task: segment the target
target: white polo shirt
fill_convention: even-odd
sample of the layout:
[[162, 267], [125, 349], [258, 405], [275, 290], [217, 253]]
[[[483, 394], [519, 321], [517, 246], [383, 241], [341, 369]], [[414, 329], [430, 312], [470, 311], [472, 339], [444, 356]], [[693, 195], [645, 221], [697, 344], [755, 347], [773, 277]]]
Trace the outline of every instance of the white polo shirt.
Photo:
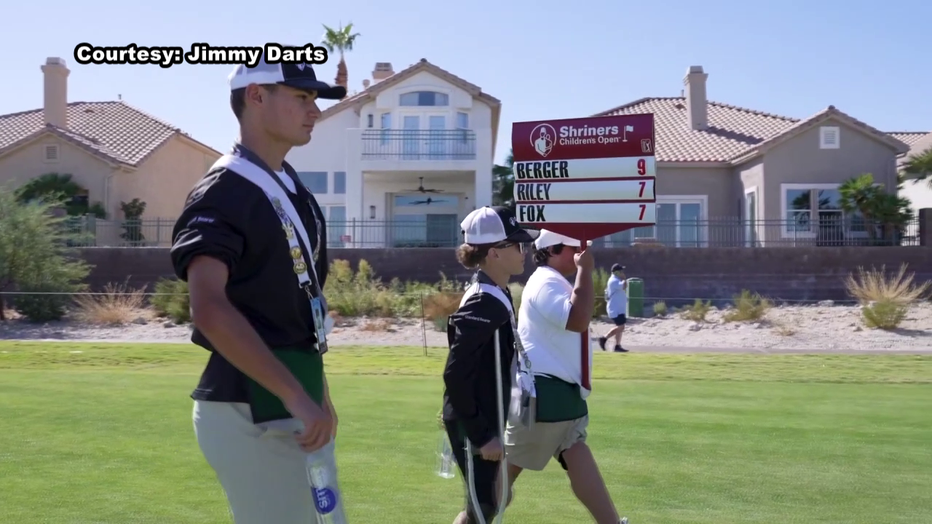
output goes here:
[[[573, 284], [557, 271], [544, 265], [536, 269], [529, 279], [522, 293], [518, 324], [518, 333], [522, 344], [531, 362], [531, 368], [534, 375], [543, 374], [548, 375], [582, 386], [582, 364], [581, 359], [582, 341], [581, 334], [566, 330], [566, 325], [572, 305]], [[589, 356], [588, 360], [590, 377], [592, 364], [592, 344], [587, 344]], [[582, 398], [586, 398], [591, 391], [581, 387]]]

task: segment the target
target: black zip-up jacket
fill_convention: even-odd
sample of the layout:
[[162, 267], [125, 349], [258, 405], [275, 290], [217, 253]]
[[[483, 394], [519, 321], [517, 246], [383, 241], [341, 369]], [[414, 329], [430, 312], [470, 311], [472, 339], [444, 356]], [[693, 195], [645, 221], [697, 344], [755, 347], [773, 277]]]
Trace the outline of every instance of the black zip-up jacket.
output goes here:
[[[515, 342], [510, 313], [506, 306], [494, 295], [480, 291], [470, 296], [456, 312], [449, 317], [447, 331], [450, 350], [443, 377], [445, 385], [443, 412], [443, 421], [460, 424], [472, 445], [479, 449], [498, 435], [499, 429], [496, 389], [494, 336], [500, 336], [501, 357], [503, 413], [507, 416], [510, 401]], [[495, 285], [488, 276], [480, 271], [475, 277], [481, 283]], [[505, 288], [505, 296], [513, 303], [510, 292]]]
[[[193, 187], [183, 210], [174, 227], [171, 259], [178, 278], [187, 282], [187, 267], [196, 256], [205, 255], [218, 259], [228, 265], [229, 275], [226, 291], [231, 303], [243, 314], [264, 342], [272, 349], [281, 347], [311, 349], [317, 340], [310, 305], [306, 292], [298, 288], [288, 244], [281, 222], [266, 195], [250, 181], [225, 169], [210, 171]], [[193, 399], [226, 402], [248, 402], [246, 376], [215, 350], [207, 338], [195, 327], [191, 339], [193, 343], [208, 350], [211, 354], [197, 387], [192, 395]], [[326, 223], [321, 209], [315, 198], [300, 181], [291, 165], [283, 162], [283, 170], [294, 182], [296, 193], [286, 192], [302, 221], [311, 242], [319, 245], [305, 247], [299, 235], [298, 240], [308, 254], [317, 248], [320, 254], [315, 264], [320, 286], [324, 289], [328, 274]], [[255, 153], [238, 144], [234, 152], [261, 167], [268, 167]]]

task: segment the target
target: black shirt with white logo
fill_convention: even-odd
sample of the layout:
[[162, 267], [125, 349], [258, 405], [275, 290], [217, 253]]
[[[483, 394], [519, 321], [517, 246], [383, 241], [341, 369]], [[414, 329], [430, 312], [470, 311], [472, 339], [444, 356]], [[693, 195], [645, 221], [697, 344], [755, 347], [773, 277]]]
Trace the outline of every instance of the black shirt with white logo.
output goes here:
[[[462, 306], [449, 318], [448, 337], [450, 348], [443, 377], [445, 385], [442, 418], [448, 422], [456, 422], [463, 428], [465, 435], [476, 448], [480, 448], [499, 434], [496, 386], [497, 382], [495, 360], [495, 336], [500, 337], [503, 411], [507, 415], [511, 396], [512, 370], [515, 353], [515, 337], [511, 322], [511, 314], [506, 305], [494, 295], [478, 291], [466, 299]], [[480, 270], [476, 277], [478, 282], [495, 286], [494, 282]], [[513, 301], [509, 290], [505, 287], [504, 291], [508, 300]]]
[[[172, 262], [177, 276], [187, 282], [187, 267], [196, 256], [208, 256], [226, 263], [230, 273], [226, 291], [228, 300], [242, 313], [264, 342], [272, 349], [288, 347], [315, 350], [316, 336], [309, 299], [306, 292], [299, 288], [284, 228], [266, 194], [249, 180], [225, 168], [210, 172], [194, 186], [173, 230]], [[247, 403], [246, 376], [227, 361], [195, 326], [191, 341], [212, 352], [192, 398], [200, 400]], [[287, 193], [300, 217], [312, 246], [305, 246], [297, 234], [298, 240], [309, 256], [317, 248], [318, 256], [315, 267], [322, 289], [328, 274], [326, 227], [323, 214], [315, 198], [298, 179], [291, 166], [284, 164], [285, 172], [294, 183], [296, 194], [288, 187]], [[257, 156], [239, 147], [238, 153], [263, 167]]]

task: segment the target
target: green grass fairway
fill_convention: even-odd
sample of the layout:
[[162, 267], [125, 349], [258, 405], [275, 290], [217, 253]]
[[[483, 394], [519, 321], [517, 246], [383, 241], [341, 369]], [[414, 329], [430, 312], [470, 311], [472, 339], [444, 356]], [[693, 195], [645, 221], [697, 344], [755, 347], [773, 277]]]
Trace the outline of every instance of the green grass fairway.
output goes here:
[[[612, 354], [597, 354], [589, 439], [617, 505], [636, 524], [816, 524], [929, 524], [932, 512], [932, 356], [732, 355]], [[223, 493], [199, 451], [192, 431], [190, 394], [207, 353], [191, 345], [80, 344], [0, 342], [0, 522], [14, 524], [205, 524], [230, 522]], [[434, 419], [441, 402], [443, 350], [430, 350], [426, 357], [420, 348], [339, 348], [326, 356], [333, 396], [341, 419], [337, 456], [350, 519], [355, 524], [442, 524], [451, 522], [463, 502], [462, 479], [443, 480], [433, 475], [438, 434]], [[562, 469], [553, 461], [543, 473], [526, 473], [520, 480], [505, 522], [535, 524], [582, 524], [591, 520], [572, 494]]]

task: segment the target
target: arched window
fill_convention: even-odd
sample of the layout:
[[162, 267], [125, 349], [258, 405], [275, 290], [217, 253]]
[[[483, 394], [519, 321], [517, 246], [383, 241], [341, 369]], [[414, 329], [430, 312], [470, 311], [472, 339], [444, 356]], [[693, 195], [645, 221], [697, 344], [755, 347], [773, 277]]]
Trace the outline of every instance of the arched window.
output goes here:
[[417, 91], [400, 95], [399, 106], [449, 106], [449, 96], [444, 93], [429, 91]]

